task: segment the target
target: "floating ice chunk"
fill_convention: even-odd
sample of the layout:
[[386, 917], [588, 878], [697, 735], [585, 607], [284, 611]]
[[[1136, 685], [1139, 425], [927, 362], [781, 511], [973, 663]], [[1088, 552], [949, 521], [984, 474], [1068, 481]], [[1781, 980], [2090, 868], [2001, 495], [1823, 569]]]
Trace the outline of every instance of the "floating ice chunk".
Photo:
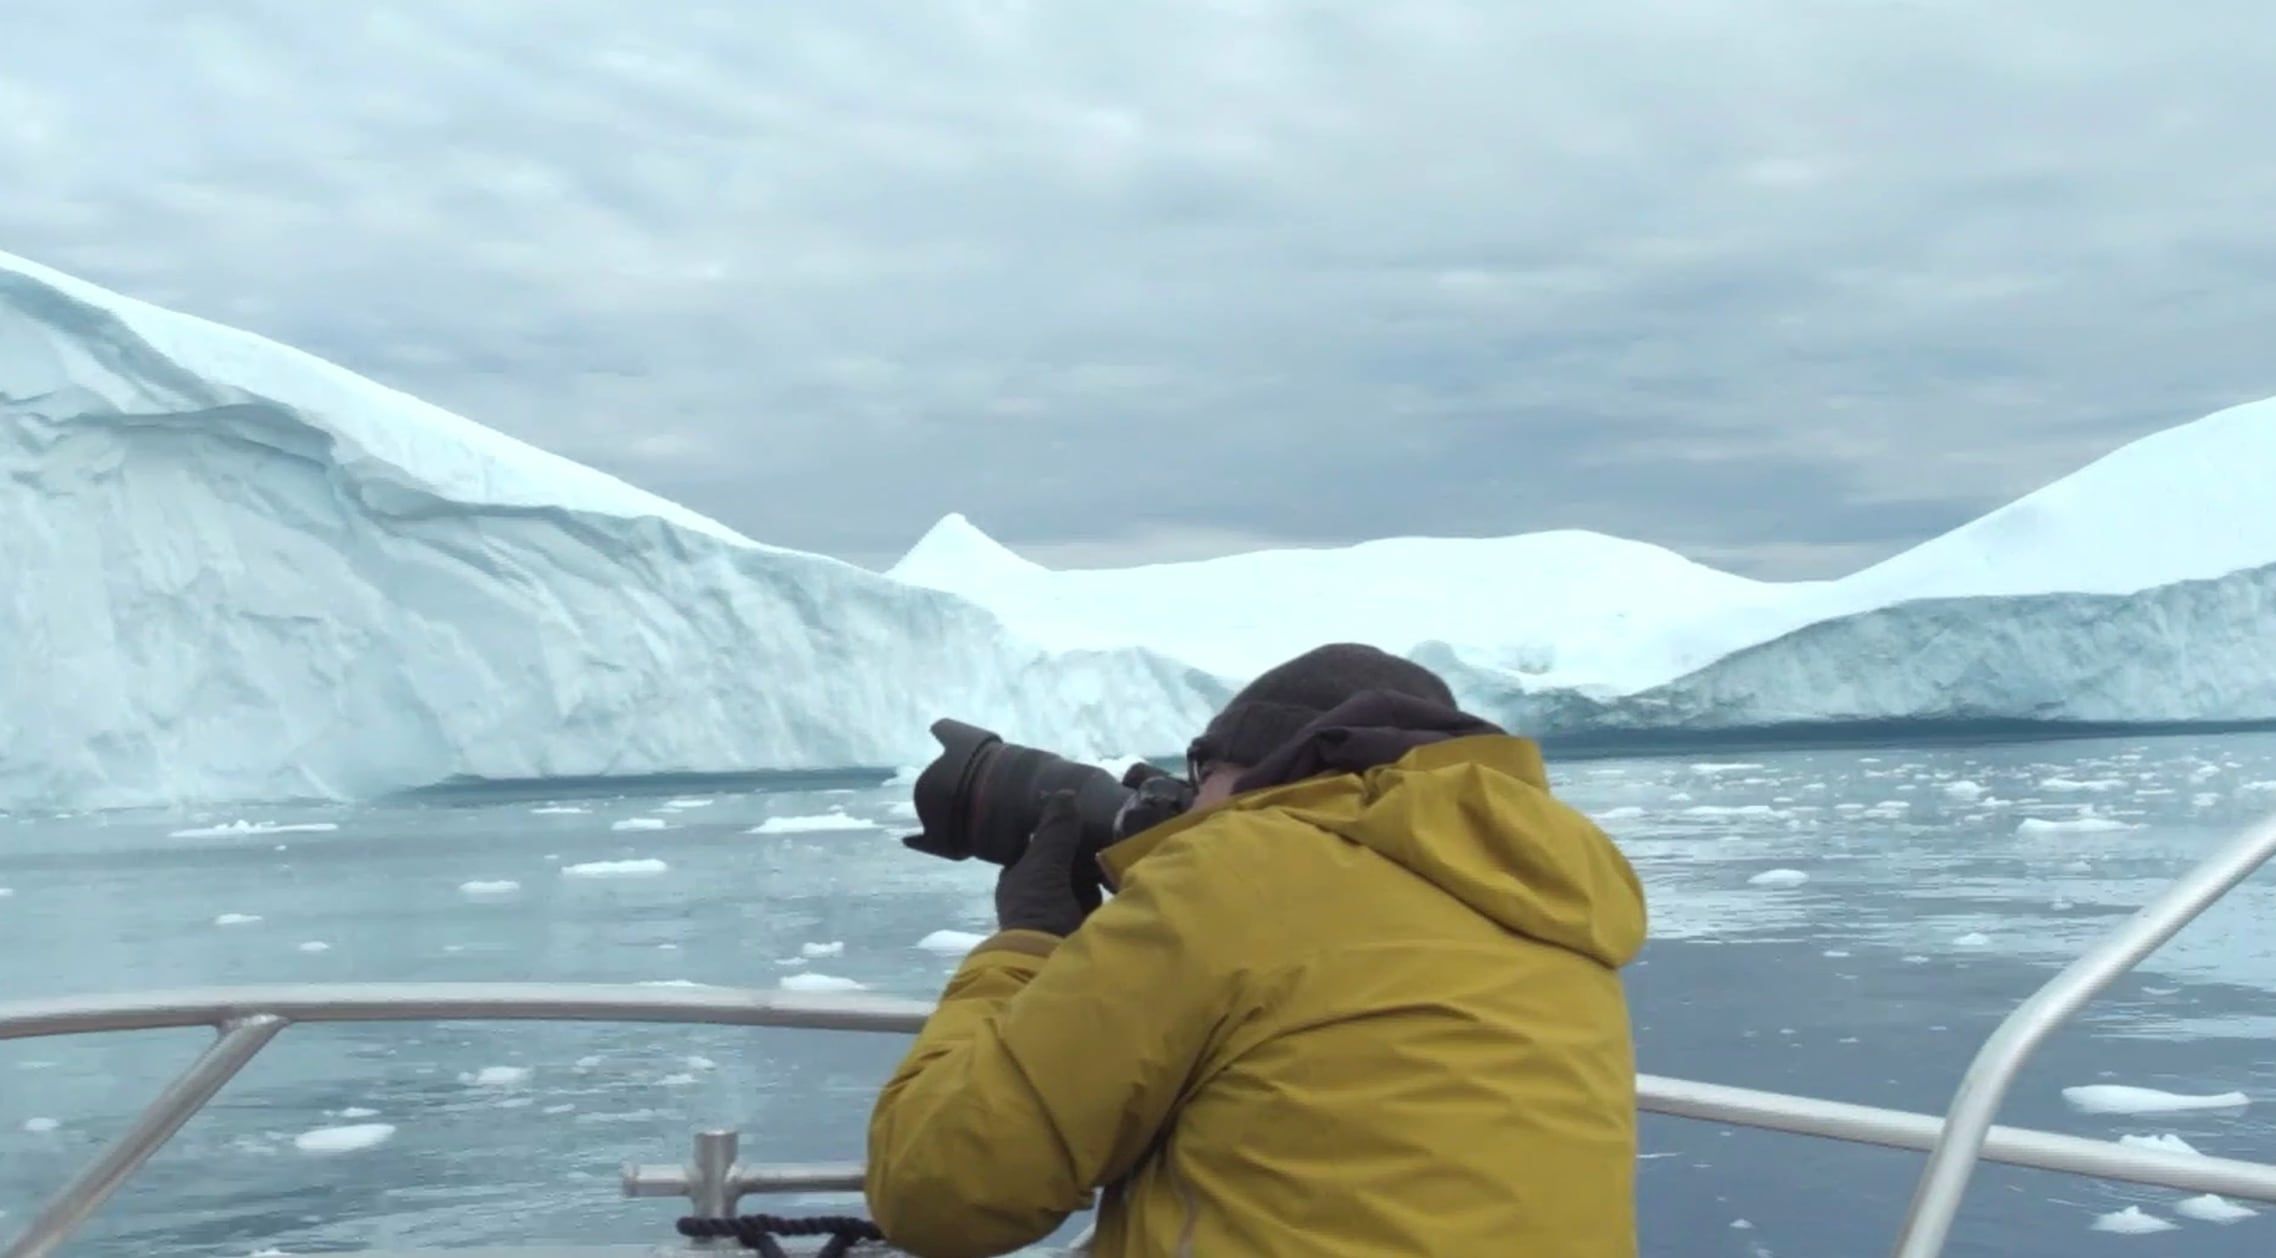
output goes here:
[[2174, 1207], [2176, 1213], [2186, 1218], [2219, 1224], [2228, 1224], [2256, 1215], [2258, 1211], [2226, 1199], [2216, 1194], [2206, 1194], [2179, 1201]]
[[717, 1063], [710, 1058], [699, 1055], [690, 1055], [683, 1059], [685, 1065], [694, 1070], [709, 1071], [717, 1068]]
[[662, 807], [667, 810], [682, 811], [711, 807], [717, 802], [715, 798], [703, 797], [701, 798], [677, 798], [667, 801]]
[[2121, 789], [2129, 785], [2125, 780], [2113, 778], [2081, 780], [2058, 776], [2047, 778], [2039, 783], [2040, 789], [2062, 793], [2092, 792], [2096, 793]]
[[579, 815], [588, 814], [591, 810], [587, 807], [572, 805], [555, 805], [538, 807], [531, 810], [532, 815]]
[[1732, 1220], [1729, 1226], [1731, 1230], [1751, 1230], [1755, 1227], [1749, 1220], [1742, 1218]]
[[949, 956], [960, 956], [968, 953], [987, 937], [980, 934], [951, 930], [938, 930], [927, 935], [915, 945], [918, 949], [938, 955]]
[[783, 977], [780, 981], [781, 990], [813, 993], [828, 992], [846, 992], [866, 990], [866, 985], [852, 979], [816, 973], [795, 973]]
[[801, 945], [800, 954], [805, 959], [817, 959], [843, 956], [846, 946], [841, 940], [824, 943], [809, 942]]
[[2067, 911], [2074, 907], [2073, 902], [2066, 898], [2058, 897], [2049, 904], [2050, 911], [2060, 912]]
[[34, 1117], [24, 1121], [22, 1128], [25, 1132], [35, 1134], [43, 1134], [55, 1132], [60, 1126], [59, 1121], [51, 1117]]
[[586, 862], [565, 866], [560, 871], [563, 876], [583, 878], [635, 877], [659, 875], [668, 871], [669, 867], [663, 860], [654, 858]]
[[2178, 1226], [2160, 1217], [2145, 1213], [2137, 1206], [2129, 1206], [2123, 1210], [2098, 1216], [2092, 1225], [2092, 1230], [2124, 1234], [2147, 1234], [2173, 1230]]
[[473, 1074], [463, 1073], [458, 1077], [461, 1083], [471, 1086], [501, 1088], [519, 1086], [529, 1079], [531, 1072], [530, 1068], [515, 1066], [488, 1066]]
[[300, 1134], [293, 1139], [295, 1148], [305, 1153], [320, 1155], [331, 1155], [368, 1149], [388, 1141], [395, 1133], [396, 1127], [385, 1123], [362, 1123], [318, 1128]]
[[254, 822], [241, 819], [212, 826], [191, 828], [170, 832], [170, 838], [199, 838], [247, 835], [267, 835], [289, 833], [319, 833], [336, 831], [339, 827], [336, 823], [290, 823]]
[[2121, 1114], [2142, 1114], [2245, 1107], [2251, 1103], [2242, 1091], [2207, 1095], [2178, 1094], [2155, 1089], [2119, 1085], [2087, 1085], [2062, 1089], [2062, 1095], [2073, 1108], [2086, 1113]]
[[1979, 800], [1986, 794], [1986, 790], [1981, 784], [1971, 780], [1959, 780], [1944, 784], [1942, 790], [1945, 795], [1957, 800], [1972, 802]]
[[310, 954], [317, 954], [331, 951], [331, 946], [328, 942], [319, 940], [308, 940], [296, 945], [298, 951]]
[[220, 914], [212, 920], [215, 926], [226, 926], [258, 923], [263, 920], [260, 915], [256, 915], [232, 912]]
[[888, 806], [886, 813], [887, 817], [896, 820], [908, 820], [913, 821], [918, 819], [918, 813], [914, 801], [897, 801]]
[[1690, 793], [1680, 791], [1669, 794], [1665, 797], [1668, 802], [1675, 803], [1688, 803], [1693, 802], [1694, 798]]
[[1733, 818], [1767, 818], [1781, 815], [1777, 809], [1769, 805], [1755, 804], [1734, 806], [1718, 805], [1697, 805], [1683, 810], [1683, 816], [1714, 819]]
[[663, 819], [651, 817], [635, 817], [618, 820], [610, 825], [613, 832], [630, 832], [661, 831], [669, 828], [669, 823]]
[[12, 888], [4, 887], [0, 887], [0, 899], [12, 897], [15, 893]]
[[1600, 821], [1626, 820], [1640, 818], [1646, 815], [1646, 809], [1639, 806], [1628, 805], [1616, 807], [1595, 814], [1596, 819]]
[[698, 1081], [695, 1075], [688, 1073], [676, 1073], [658, 1078], [658, 1085], [668, 1087], [688, 1086], [694, 1084]]
[[787, 968], [802, 968], [809, 964], [808, 960], [803, 957], [791, 957], [789, 958], [778, 958], [775, 963], [779, 966]]
[[1990, 942], [1989, 937], [1981, 932], [1970, 932], [1957, 937], [1952, 941], [1955, 946], [1964, 947], [1980, 947], [1987, 946]]
[[1747, 879], [1750, 885], [1769, 888], [1788, 888], [1800, 886], [1809, 881], [1809, 875], [1804, 871], [1788, 868], [1779, 868], [1760, 872]]
[[1767, 767], [1762, 764], [1737, 762], [1730, 763], [1702, 762], [1689, 765], [1691, 773], [1713, 775], [1761, 770]]
[[687, 988], [699, 988], [707, 985], [686, 979], [670, 979], [666, 980], [642, 980], [636, 985], [651, 987]]
[[1845, 959], [1850, 958], [1852, 954], [1848, 950], [1828, 949], [1821, 952], [1821, 956], [1830, 959]]
[[517, 881], [509, 879], [497, 880], [472, 880], [460, 883], [458, 889], [463, 894], [469, 896], [495, 896], [511, 894], [521, 890], [521, 884]]
[[573, 1064], [573, 1069], [580, 1071], [589, 1071], [599, 1066], [604, 1061], [600, 1055], [588, 1055], [578, 1058]]
[[2256, 780], [2243, 783], [2237, 789], [2241, 792], [2276, 792], [2276, 780]]
[[557, 1115], [572, 1112], [576, 1107], [574, 1103], [560, 1103], [544, 1107], [540, 1112], [547, 1115]]
[[2101, 816], [2087, 816], [2069, 819], [2026, 818], [2019, 823], [2017, 833], [2024, 836], [2037, 836], [2118, 832], [2139, 828], [2131, 824]]
[[768, 818], [759, 825], [748, 830], [747, 833], [765, 835], [835, 831], [872, 830], [878, 828], [875, 822], [850, 816], [841, 812], [831, 812], [817, 815], [776, 817]]
[[338, 1114], [339, 1118], [358, 1119], [376, 1117], [380, 1111], [372, 1108], [357, 1106], [353, 1106], [342, 1109]]
[[2177, 1134], [2165, 1133], [2161, 1134], [2141, 1135], [2125, 1134], [2117, 1140], [2121, 1145], [2178, 1154], [2202, 1156], [2199, 1151]]

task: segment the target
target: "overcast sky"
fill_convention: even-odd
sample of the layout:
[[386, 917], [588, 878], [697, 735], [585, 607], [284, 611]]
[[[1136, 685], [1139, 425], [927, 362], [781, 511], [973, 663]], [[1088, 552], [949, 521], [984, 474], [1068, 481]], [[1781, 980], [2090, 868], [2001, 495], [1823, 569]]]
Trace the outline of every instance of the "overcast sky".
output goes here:
[[1586, 4], [1467, 0], [940, 0], [783, 5], [605, 0], [10, 0], [0, 8], [0, 247], [117, 288], [282, 339], [701, 509], [760, 539], [885, 564], [949, 509], [1047, 562], [1114, 563], [1403, 533], [1486, 535], [1572, 525], [1644, 538], [1760, 576], [1838, 573], [1967, 519], [2134, 437], [2276, 388], [2276, 23], [2263, 0], [2147, 6], [2135, 0], [1615, 0]]

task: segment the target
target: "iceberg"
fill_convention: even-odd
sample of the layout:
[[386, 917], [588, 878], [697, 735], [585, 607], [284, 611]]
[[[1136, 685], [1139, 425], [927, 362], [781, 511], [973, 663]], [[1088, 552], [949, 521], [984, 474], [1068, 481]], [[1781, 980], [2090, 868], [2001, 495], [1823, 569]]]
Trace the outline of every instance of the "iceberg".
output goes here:
[[1119, 569], [1053, 571], [1017, 555], [959, 514], [942, 519], [886, 574], [752, 540], [703, 515], [295, 350], [0, 254], [0, 557], [20, 595], [0, 602], [0, 652], [39, 665], [0, 670], [0, 811], [361, 798], [441, 783], [914, 765], [932, 758], [931, 721], [947, 714], [1090, 761], [1178, 749], [1245, 678], [1323, 640], [1368, 640], [1442, 671], [1472, 710], [1543, 737], [1636, 742], [1853, 726], [2276, 722], [2276, 513], [2261, 509], [2258, 469], [2276, 468], [2276, 401], [2241, 406], [2150, 436], [1964, 527], [1838, 581], [1766, 582], [1727, 573], [1643, 542], [1572, 530], [1483, 539], [1404, 538]]
[[994, 610], [1011, 629], [1051, 646], [1100, 650], [1144, 645], [1227, 677], [1243, 678], [1326, 638], [1364, 639], [1440, 670], [1472, 709], [1533, 733], [1610, 736], [1793, 730], [1832, 726], [2255, 723], [2276, 721], [2276, 573], [2276, 515], [2258, 505], [2265, 470], [2276, 469], [2276, 399], [2237, 407], [2137, 440], [2066, 478], [1900, 555], [1839, 580], [1773, 583], [1723, 573], [1646, 544], [1568, 530], [1496, 539], [1390, 539], [1339, 549], [1281, 550], [1122, 569], [1053, 571], [1020, 558], [958, 514], [942, 519], [890, 572], [900, 579], [961, 595]]
[[0, 561], [19, 596], [0, 601], [0, 653], [38, 666], [0, 669], [0, 810], [210, 804], [224, 801], [359, 798], [444, 782], [911, 764], [931, 758], [930, 721], [949, 714], [1076, 757], [1180, 746], [1229, 692], [1227, 682], [1147, 649], [1054, 651], [1015, 635], [979, 606], [827, 558], [763, 545], [682, 506], [261, 337], [148, 305], [0, 253]]

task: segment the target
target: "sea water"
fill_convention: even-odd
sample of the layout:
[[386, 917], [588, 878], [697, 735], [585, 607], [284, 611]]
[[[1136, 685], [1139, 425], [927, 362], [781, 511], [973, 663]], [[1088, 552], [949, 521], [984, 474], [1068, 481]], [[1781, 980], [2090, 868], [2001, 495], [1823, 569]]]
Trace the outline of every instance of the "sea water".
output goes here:
[[[235, 983], [406, 980], [683, 982], [933, 997], [956, 962], [956, 938], [990, 929], [991, 866], [942, 862], [901, 848], [908, 788], [860, 774], [709, 793], [474, 792], [361, 806], [0, 819], [0, 1000]], [[2252, 818], [2276, 809], [2276, 737], [2258, 735], [1558, 762], [1558, 790], [1600, 819], [1636, 863], [1650, 894], [1654, 940], [1629, 974], [1641, 1068], [1654, 1073], [1939, 1112], [1977, 1043], [2035, 984]], [[668, 1238], [676, 1203], [617, 1197], [621, 1161], [680, 1162], [696, 1127], [738, 1127], [748, 1161], [857, 1159], [871, 1096], [907, 1043], [898, 1036], [667, 1026], [417, 1023], [290, 1029], [113, 1199], [68, 1253], [211, 1254]], [[2048, 1045], [2020, 1081], [2002, 1120], [2104, 1139], [2178, 1140], [2204, 1153], [2276, 1162], [2276, 886], [2263, 875], [2182, 935]], [[1920, 1156], [1658, 1117], [1644, 1120], [1637, 1185], [1647, 1255], [1846, 1255], [1886, 1251], [1911, 1192]], [[0, 1042], [0, 1235], [13, 1230], [211, 1038], [190, 1030]], [[1948, 1253], [1987, 1255], [2264, 1255], [2276, 1249], [2276, 1209], [2245, 1217], [2180, 1193], [1983, 1167]], [[2248, 1106], [2144, 1113], [2088, 1112], [2064, 1098], [2076, 1088], [2140, 1088], [2193, 1098], [2243, 1092]], [[746, 1209], [847, 1211], [858, 1198], [748, 1200]]]

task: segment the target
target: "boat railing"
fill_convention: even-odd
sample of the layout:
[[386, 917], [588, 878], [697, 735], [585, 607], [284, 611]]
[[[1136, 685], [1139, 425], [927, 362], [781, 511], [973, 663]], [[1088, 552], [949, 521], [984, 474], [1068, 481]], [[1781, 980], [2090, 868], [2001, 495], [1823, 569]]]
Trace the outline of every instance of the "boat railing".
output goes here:
[[[932, 1010], [925, 1002], [855, 995], [797, 995], [716, 987], [534, 983], [357, 983], [188, 989], [140, 995], [0, 1002], [0, 1039], [201, 1026], [215, 1028], [219, 1037], [154, 1099], [116, 1140], [50, 1197], [0, 1258], [41, 1258], [52, 1253], [269, 1042], [290, 1025], [323, 1023], [496, 1020], [676, 1023], [913, 1034]], [[1946, 1115], [1939, 1116], [1650, 1075], [1637, 1079], [1637, 1106], [1644, 1112], [1928, 1153], [1896, 1250], [1897, 1258], [1930, 1258], [1941, 1253], [1976, 1163], [1986, 1161], [2276, 1204], [2276, 1165], [2168, 1152], [1991, 1122], [2019, 1070], [2050, 1032], [2276, 854], [2276, 818], [2226, 843], [2025, 1000], [1989, 1037], [1971, 1064]], [[687, 1195], [701, 1214], [727, 1213], [744, 1193], [857, 1189], [863, 1178], [859, 1164], [744, 1166], [735, 1161], [733, 1133], [702, 1133], [694, 1160], [685, 1167], [626, 1167], [627, 1195]]]

